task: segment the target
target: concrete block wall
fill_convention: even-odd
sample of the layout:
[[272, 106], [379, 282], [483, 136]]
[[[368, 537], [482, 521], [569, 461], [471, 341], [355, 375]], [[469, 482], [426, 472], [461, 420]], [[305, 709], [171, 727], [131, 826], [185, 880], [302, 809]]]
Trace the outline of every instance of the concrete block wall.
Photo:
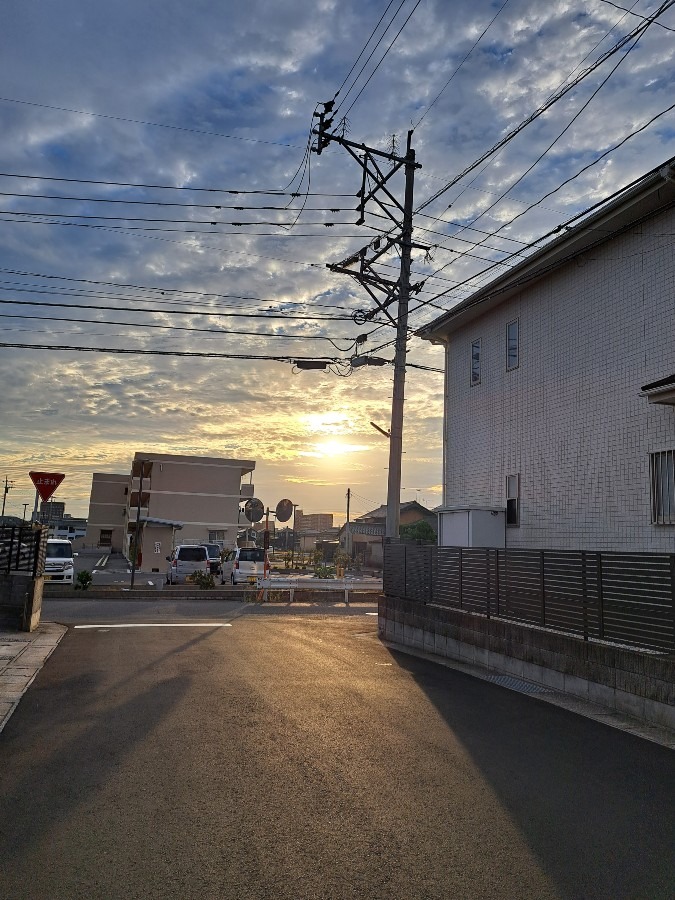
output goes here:
[[378, 629], [381, 637], [392, 643], [425, 651], [443, 657], [479, 664], [491, 670], [527, 680], [675, 730], [675, 655], [658, 654], [599, 643], [507, 621], [387, 596], [380, 600], [378, 607]]
[[13, 573], [0, 575], [0, 624], [13, 629], [31, 632], [39, 625], [41, 612], [44, 581], [44, 576], [34, 578], [29, 574], [21, 572], [11, 572]]
[[[674, 552], [675, 526], [654, 526], [650, 520], [649, 453], [675, 448], [675, 407], [651, 404], [639, 394], [642, 385], [675, 373], [675, 263], [672, 252], [675, 212], [670, 210], [581, 255], [451, 334], [447, 352], [445, 503], [452, 506], [505, 507], [506, 475], [520, 475], [520, 527], [506, 529], [506, 547]], [[519, 366], [506, 370], [506, 325], [517, 318], [519, 322]], [[481, 384], [470, 384], [471, 342], [481, 339]]]

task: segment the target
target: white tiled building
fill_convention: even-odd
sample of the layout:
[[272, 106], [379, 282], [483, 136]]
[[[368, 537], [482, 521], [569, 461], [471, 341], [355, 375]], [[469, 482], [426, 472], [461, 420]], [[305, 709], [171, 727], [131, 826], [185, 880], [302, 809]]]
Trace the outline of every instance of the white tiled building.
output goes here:
[[675, 552], [675, 166], [671, 160], [527, 259], [418, 332], [421, 336], [446, 347], [444, 451], [444, 507], [506, 511], [505, 546], [513, 547]]

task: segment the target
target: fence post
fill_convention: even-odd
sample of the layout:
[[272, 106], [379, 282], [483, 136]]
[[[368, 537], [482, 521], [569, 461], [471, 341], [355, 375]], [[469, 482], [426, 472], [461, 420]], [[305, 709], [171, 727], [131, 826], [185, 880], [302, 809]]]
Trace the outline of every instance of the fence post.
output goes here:
[[408, 596], [407, 585], [407, 548], [405, 544], [401, 544], [403, 552], [403, 579], [404, 593], [404, 597], [406, 600]]
[[581, 567], [582, 589], [582, 605], [583, 627], [583, 632], [584, 640], [588, 642], [588, 630], [587, 587], [586, 551], [581, 551]]
[[498, 547], [495, 551], [495, 565], [496, 587], [496, 614], [498, 618], [500, 615], [500, 588], [499, 565], [499, 550]]
[[540, 550], [540, 574], [541, 596], [541, 610], [540, 623], [542, 627], [545, 626], [546, 620], [546, 602], [545, 579], [545, 550]]
[[462, 610], [462, 595], [463, 591], [462, 584], [463, 580], [462, 571], [462, 547], [458, 548], [459, 556], [459, 606]]
[[597, 552], [597, 586], [598, 590], [599, 636], [600, 639], [604, 639], [604, 616], [603, 593], [602, 562], [602, 554]]
[[673, 629], [672, 650], [675, 650], [675, 554], [670, 554], [670, 565], [671, 587], [671, 613], [673, 621]]
[[486, 616], [489, 621], [491, 614], [490, 606], [491, 602], [490, 567], [490, 552], [489, 548], [486, 548], [486, 568], [487, 588], [487, 592]]

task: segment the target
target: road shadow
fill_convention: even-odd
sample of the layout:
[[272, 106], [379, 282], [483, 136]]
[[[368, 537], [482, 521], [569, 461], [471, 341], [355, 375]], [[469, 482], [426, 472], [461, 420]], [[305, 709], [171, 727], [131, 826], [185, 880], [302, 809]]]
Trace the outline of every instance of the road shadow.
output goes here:
[[671, 750], [516, 692], [392, 649], [388, 650], [396, 664], [411, 675], [466, 750], [562, 896], [585, 898], [642, 898], [671, 900], [675, 895], [675, 755]]
[[[79, 808], [89, 805], [123, 764], [158, 728], [185, 696], [192, 682], [191, 675], [177, 675], [148, 684], [141, 679], [137, 688], [127, 686], [128, 678], [102, 689], [103, 672], [92, 672], [83, 676], [73, 676], [49, 682], [39, 677], [2, 733], [3, 770], [0, 774], [0, 873], [8, 875], [12, 866], [38, 844], [57, 832], [60, 824], [70, 821]], [[113, 702], [119, 691], [125, 694], [125, 699]]]

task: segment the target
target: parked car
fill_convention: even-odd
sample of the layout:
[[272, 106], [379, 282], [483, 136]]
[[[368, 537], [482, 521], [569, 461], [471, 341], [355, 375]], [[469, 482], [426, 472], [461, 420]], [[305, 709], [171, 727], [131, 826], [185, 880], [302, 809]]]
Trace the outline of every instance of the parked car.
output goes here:
[[265, 551], [260, 548], [236, 548], [228, 553], [222, 563], [221, 576], [221, 585], [229, 581], [233, 585], [245, 582], [254, 583], [264, 575]]
[[221, 571], [221, 547], [216, 544], [204, 544], [207, 550], [210, 566], [211, 575], [220, 575]]
[[65, 539], [48, 539], [46, 547], [46, 557], [44, 575], [46, 581], [58, 582], [72, 585], [74, 581], [74, 555], [71, 542]]
[[169, 564], [166, 580], [167, 584], [175, 584], [186, 581], [187, 577], [196, 572], [203, 572], [210, 575], [211, 569], [207, 549], [202, 545], [181, 545], [174, 548], [170, 556], [166, 557]]

